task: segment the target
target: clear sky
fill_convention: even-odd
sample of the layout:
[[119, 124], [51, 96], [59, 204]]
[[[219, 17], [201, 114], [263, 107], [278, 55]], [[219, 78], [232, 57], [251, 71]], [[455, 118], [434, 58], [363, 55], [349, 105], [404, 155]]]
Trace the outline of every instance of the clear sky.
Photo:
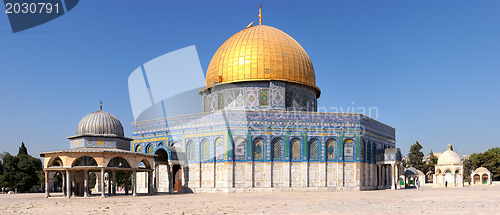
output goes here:
[[[372, 117], [395, 128], [398, 147], [406, 154], [411, 144], [418, 140], [423, 146], [423, 152], [443, 152], [449, 142], [459, 154], [468, 154], [499, 146], [500, 100], [500, 1], [418, 0], [271, 1], [263, 1], [263, 23], [280, 29], [295, 38], [309, 54], [315, 69], [318, 87], [323, 91], [318, 106], [333, 110], [347, 110], [374, 107], [378, 108], [378, 117], [372, 112]], [[143, 63], [166, 53], [195, 44], [205, 73], [213, 54], [226, 39], [252, 22], [258, 23], [258, 1], [162, 1], [84, 0], [68, 13], [46, 24], [21, 32], [12, 34], [3, 6], [0, 16], [0, 151], [15, 153], [23, 140], [27, 146], [30, 154], [35, 155], [42, 151], [69, 149], [69, 142], [66, 137], [76, 134], [76, 127], [82, 116], [99, 109], [98, 100], [104, 100], [104, 110], [111, 113], [121, 120], [126, 134], [130, 137], [133, 117], [129, 100], [127, 81], [131, 72]]]

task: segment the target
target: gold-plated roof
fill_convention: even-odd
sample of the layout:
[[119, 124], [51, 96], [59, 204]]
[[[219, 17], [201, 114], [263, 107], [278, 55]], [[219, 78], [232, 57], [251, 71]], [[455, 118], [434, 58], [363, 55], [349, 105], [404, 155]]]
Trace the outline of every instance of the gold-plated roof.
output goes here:
[[208, 67], [206, 78], [206, 87], [208, 88], [216, 84], [249, 81], [277, 80], [303, 84], [312, 87], [317, 90], [317, 95], [319, 98], [320, 90], [316, 86], [315, 72], [310, 58], [300, 44], [287, 34], [280, 30], [270, 26], [262, 25], [258, 25], [245, 28], [232, 36], [221, 45], [214, 55]]

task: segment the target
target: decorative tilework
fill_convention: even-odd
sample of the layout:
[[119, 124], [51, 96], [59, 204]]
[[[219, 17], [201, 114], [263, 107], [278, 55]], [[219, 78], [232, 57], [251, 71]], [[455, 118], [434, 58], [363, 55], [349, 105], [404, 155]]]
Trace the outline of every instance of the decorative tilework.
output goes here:
[[259, 99], [259, 105], [262, 106], [268, 106], [269, 102], [269, 89], [262, 89], [260, 90]]
[[292, 107], [292, 101], [293, 97], [292, 97], [293, 95], [291, 91], [286, 91], [285, 94], [285, 106], [288, 107]]
[[209, 142], [206, 140], [204, 140], [201, 144], [201, 149], [202, 147], [201, 154], [201, 159], [202, 161], [206, 161], [210, 160], [210, 149]]
[[218, 96], [218, 110], [223, 109], [224, 107], [224, 95], [223, 93], [219, 93]]
[[354, 160], [354, 141], [352, 139], [348, 139], [344, 141], [344, 160], [346, 161], [350, 161]]
[[247, 94], [247, 98], [245, 103], [246, 103], [248, 107], [257, 107], [259, 103], [258, 98], [258, 94], [257, 90], [250, 90], [245, 94]]
[[243, 107], [244, 105], [244, 92], [243, 90], [239, 90], [235, 92], [235, 107]]
[[236, 94], [231, 92], [226, 92], [228, 93], [224, 93], [225, 97], [225, 103], [226, 107], [230, 107], [231, 108], [236, 107], [236, 106], [235, 102], [236, 104], [235, 98]]

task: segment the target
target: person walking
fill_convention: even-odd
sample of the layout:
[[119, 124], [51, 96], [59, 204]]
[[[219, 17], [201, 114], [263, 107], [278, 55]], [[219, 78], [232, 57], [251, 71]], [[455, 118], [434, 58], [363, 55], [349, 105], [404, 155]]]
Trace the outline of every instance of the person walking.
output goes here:
[[420, 180], [417, 180], [417, 190], [420, 190]]
[[448, 182], [446, 180], [445, 182], [445, 188], [447, 188], [447, 186]]

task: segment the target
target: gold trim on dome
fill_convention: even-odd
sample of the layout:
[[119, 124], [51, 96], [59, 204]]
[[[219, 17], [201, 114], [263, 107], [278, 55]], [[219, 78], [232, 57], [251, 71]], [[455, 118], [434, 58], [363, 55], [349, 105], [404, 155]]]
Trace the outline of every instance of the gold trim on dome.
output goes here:
[[206, 78], [206, 89], [219, 84], [252, 81], [262, 81], [277, 80], [301, 84], [309, 86], [316, 90], [318, 98], [321, 92], [316, 85], [315, 72], [311, 60], [300, 44], [287, 34], [280, 30], [270, 26], [262, 25], [257, 25], [246, 28], [238, 32], [223, 43], [215, 53], [208, 67]]

